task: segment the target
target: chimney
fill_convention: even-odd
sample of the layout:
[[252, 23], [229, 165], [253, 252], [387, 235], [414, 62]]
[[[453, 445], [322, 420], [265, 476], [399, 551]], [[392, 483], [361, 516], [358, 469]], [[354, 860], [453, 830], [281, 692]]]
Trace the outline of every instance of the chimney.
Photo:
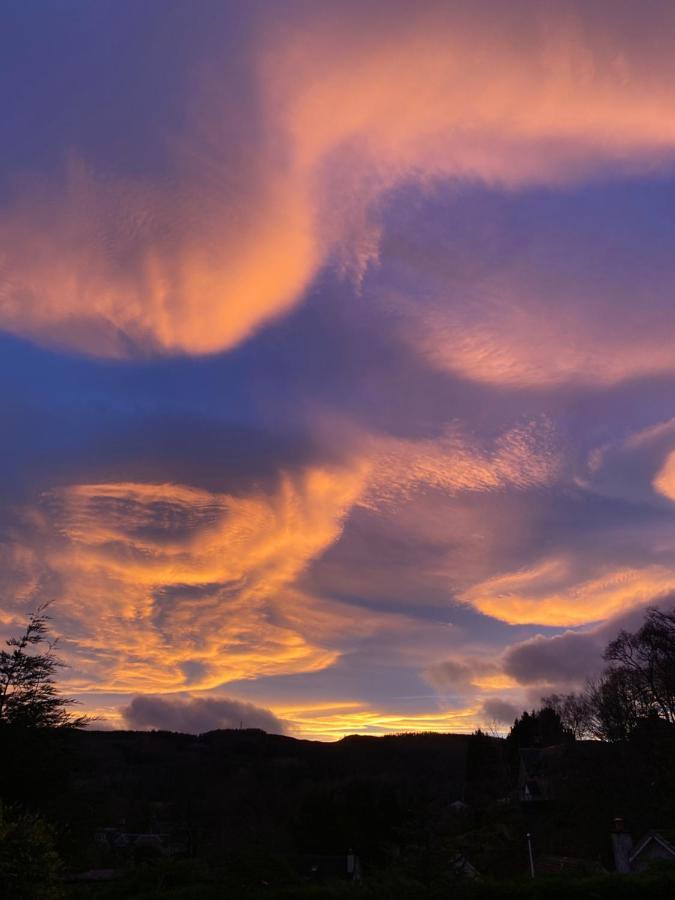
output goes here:
[[615, 869], [617, 873], [626, 874], [631, 872], [630, 858], [633, 847], [633, 842], [631, 836], [625, 830], [625, 824], [623, 818], [617, 816], [614, 820], [614, 826], [612, 834], [612, 843]]

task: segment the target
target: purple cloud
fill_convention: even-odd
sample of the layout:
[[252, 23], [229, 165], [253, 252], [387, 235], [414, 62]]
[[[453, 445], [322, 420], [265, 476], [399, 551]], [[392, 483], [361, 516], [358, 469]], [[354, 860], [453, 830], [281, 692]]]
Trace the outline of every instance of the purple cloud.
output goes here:
[[486, 700], [482, 706], [482, 711], [484, 716], [487, 721], [494, 721], [500, 724], [512, 724], [521, 711], [520, 707], [507, 701], [496, 698]]
[[633, 630], [640, 626], [645, 610], [644, 605], [626, 614], [613, 618], [593, 629], [581, 632], [568, 631], [552, 636], [536, 635], [508, 648], [503, 657], [504, 671], [522, 685], [553, 685], [567, 688], [580, 687], [589, 678], [597, 674], [604, 666], [603, 653], [607, 645], [622, 629]]
[[129, 728], [141, 730], [164, 730], [198, 734], [217, 729], [240, 728], [256, 728], [273, 733], [284, 733], [284, 725], [270, 710], [248, 703], [226, 698], [209, 698], [173, 699], [149, 696], [137, 696], [121, 711], [125, 721]]
[[509, 648], [505, 654], [504, 667], [506, 672], [522, 685], [539, 683], [576, 685], [582, 682], [602, 666], [602, 652], [606, 643], [596, 632], [578, 633], [568, 631], [552, 637], [537, 635]]

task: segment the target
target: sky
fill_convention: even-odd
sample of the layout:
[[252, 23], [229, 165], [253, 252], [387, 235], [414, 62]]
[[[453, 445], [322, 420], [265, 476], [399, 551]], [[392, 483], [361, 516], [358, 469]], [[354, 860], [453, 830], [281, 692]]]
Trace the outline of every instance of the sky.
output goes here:
[[242, 725], [327, 741], [352, 733], [500, 730], [546, 693], [575, 690], [602, 668], [602, 650], [621, 628], [635, 628], [648, 605], [672, 606], [675, 590], [675, 5], [655, 0], [297, 2], [293, 0], [15, 0], [0, 13], [0, 635], [17, 634], [30, 611], [47, 601], [63, 662], [60, 685], [105, 727], [198, 731]]

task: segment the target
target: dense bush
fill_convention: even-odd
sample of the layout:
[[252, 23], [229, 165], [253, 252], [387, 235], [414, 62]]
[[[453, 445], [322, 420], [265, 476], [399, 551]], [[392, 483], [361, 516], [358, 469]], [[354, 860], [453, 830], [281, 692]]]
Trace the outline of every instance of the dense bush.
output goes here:
[[60, 861], [55, 849], [53, 829], [39, 815], [0, 805], [0, 897], [10, 900], [50, 900], [60, 896], [57, 877], [60, 866]]

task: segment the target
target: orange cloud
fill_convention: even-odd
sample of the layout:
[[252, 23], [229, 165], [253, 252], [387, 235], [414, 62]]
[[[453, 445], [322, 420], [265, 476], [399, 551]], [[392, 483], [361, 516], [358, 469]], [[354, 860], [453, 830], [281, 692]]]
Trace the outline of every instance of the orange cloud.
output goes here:
[[[667, 38], [675, 22], [668, 6], [636, 27], [629, 9], [599, 17], [596, 7], [474, 4], [469, 8], [430, 3], [419, 7], [361, 4], [335, 10], [309, 5], [298, 18], [273, 14], [253, 26], [248, 56], [258, 96], [247, 114], [214, 88], [216, 60], [204, 68], [211, 73], [201, 92], [196, 89], [184, 133], [172, 144], [172, 178], [133, 181], [72, 166], [66, 182], [26, 193], [0, 215], [0, 328], [46, 343], [97, 355], [119, 357], [156, 352], [204, 354], [231, 348], [298, 303], [320, 268], [332, 259], [359, 277], [376, 254], [381, 226], [372, 212], [378, 200], [400, 183], [469, 178], [512, 186], [563, 181], [586, 176], [608, 161], [625, 170], [652, 169], [675, 151], [675, 71]], [[507, 301], [487, 331], [469, 332], [451, 358], [451, 367], [478, 379], [527, 381], [542, 368], [539, 351], [522, 346], [532, 315]], [[589, 354], [584, 347], [563, 357], [544, 378], [555, 380], [588, 364]], [[494, 352], [502, 313], [515, 330], [509, 351]], [[222, 121], [248, 115], [255, 127], [242, 129], [242, 146]], [[637, 369], [657, 365], [638, 347]], [[430, 357], [444, 358], [438, 347]]]
[[57, 612], [69, 638], [66, 648], [73, 658], [72, 687], [82, 691], [171, 691], [209, 688], [233, 679], [319, 669], [334, 661], [337, 653], [320, 642], [329, 627], [317, 620], [315, 635], [302, 627], [303, 612], [312, 600], [288, 589], [307, 564], [339, 536], [343, 519], [362, 484], [358, 472], [312, 468], [295, 475], [283, 474], [276, 492], [237, 497], [168, 484], [115, 484], [81, 485], [52, 491], [44, 501], [49, 519], [61, 537], [45, 541], [44, 564], [62, 583]]
[[[39, 341], [97, 355], [119, 357], [157, 352], [203, 354], [232, 347], [250, 335], [263, 322], [282, 313], [298, 301], [317, 265], [311, 214], [300, 187], [280, 175], [262, 174], [250, 188], [251, 196], [231, 196], [216, 185], [196, 183], [193, 173], [180, 188], [100, 178], [78, 166], [71, 166], [65, 186], [24, 195], [14, 210], [0, 217], [0, 238], [4, 255], [0, 275], [0, 327], [17, 334], [26, 334]], [[255, 175], [241, 172], [248, 182]]]
[[671, 451], [666, 458], [653, 480], [653, 486], [656, 491], [670, 500], [675, 500], [675, 451]]
[[[25, 586], [15, 594], [21, 606], [33, 595], [54, 596], [58, 630], [68, 636], [62, 651], [72, 667], [66, 675], [71, 689], [79, 692], [152, 693], [208, 690], [235, 679], [314, 671], [332, 664], [353, 637], [353, 608], [314, 594], [300, 579], [310, 564], [340, 539], [347, 516], [358, 506], [385, 516], [408, 506], [414, 495], [430, 490], [444, 496], [543, 485], [556, 478], [560, 463], [554, 435], [546, 421], [529, 423], [483, 444], [453, 428], [436, 439], [406, 440], [381, 435], [342, 431], [353, 452], [343, 465], [315, 466], [280, 473], [275, 486], [237, 496], [178, 484], [123, 482], [72, 485], [47, 491], [40, 505], [23, 513], [32, 528], [3, 550], [10, 576]], [[360, 611], [359, 634], [410, 634], [411, 624], [404, 616]]]
[[[232, 680], [320, 670], [333, 663], [353, 638], [353, 609], [304, 589], [301, 577], [309, 565], [340, 539], [345, 520], [356, 506], [386, 516], [408, 506], [414, 495], [430, 490], [444, 496], [543, 485], [556, 478], [560, 463], [555, 438], [546, 422], [531, 422], [482, 445], [453, 428], [435, 440], [404, 440], [376, 434], [345, 433], [353, 447], [350, 459], [342, 465], [314, 466], [280, 473], [275, 487], [236, 496], [179, 484], [123, 482], [72, 485], [47, 491], [39, 507], [27, 511], [33, 530], [5, 551], [11, 576], [26, 580], [22, 598], [47, 592], [55, 598], [56, 628], [67, 636], [62, 652], [72, 667], [67, 674], [69, 689], [84, 693], [156, 693], [209, 690]], [[359, 634], [411, 634], [412, 624], [405, 616], [359, 611]]]
[[571, 559], [560, 557], [552, 557], [531, 568], [499, 575], [488, 579], [463, 592], [458, 599], [486, 614], [511, 624], [533, 624], [553, 626], [576, 626], [603, 620], [675, 590], [675, 570], [661, 565], [649, 565], [641, 568], [629, 567], [607, 567], [602, 573], [586, 579], [579, 577]]
[[467, 9], [431, 3], [412, 11], [407, 6], [351, 7], [348, 17], [341, 11], [314, 10], [297, 28], [271, 23], [260, 57], [263, 92], [290, 137], [297, 166], [311, 172], [344, 147], [352, 153], [351, 163], [371, 162], [384, 187], [411, 175], [475, 177], [513, 184], [555, 180], [575, 175], [610, 157], [623, 162], [637, 155], [653, 161], [655, 153], [674, 149], [675, 131], [669, 113], [675, 74], [666, 39], [660, 38], [655, 22], [641, 42], [618, 14], [613, 19], [586, 14], [583, 7], [543, 7], [535, 2], [521, 5], [522, 16], [510, 8], [478, 3]]

